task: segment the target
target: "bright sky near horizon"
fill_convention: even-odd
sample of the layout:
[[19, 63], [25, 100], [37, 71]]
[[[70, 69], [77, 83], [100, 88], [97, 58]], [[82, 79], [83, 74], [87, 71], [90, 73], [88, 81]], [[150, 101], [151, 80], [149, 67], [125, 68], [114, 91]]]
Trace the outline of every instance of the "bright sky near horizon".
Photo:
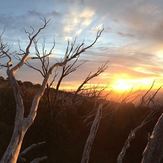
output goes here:
[[[67, 39], [72, 39], [77, 36], [79, 41], [84, 39], [86, 43], [88, 43], [93, 40], [96, 34], [96, 29], [103, 27], [105, 29], [101, 37], [95, 45], [87, 52], [83, 55], [81, 59], [87, 61], [76, 73], [74, 73], [67, 77], [63, 84], [63, 88], [67, 88], [72, 89], [78, 85], [90, 71], [96, 71], [97, 67], [107, 60], [109, 60], [110, 64], [108, 70], [92, 82], [95, 84], [99, 84], [118, 91], [119, 90], [125, 91], [134, 88], [149, 88], [153, 81], [156, 80], [156, 86], [159, 87], [163, 82], [163, 29], [163, 1], [161, 0], [81, 0], [11, 0], [6, 0], [1, 2], [0, 9], [0, 30], [5, 29], [5, 40], [10, 44], [13, 49], [17, 49], [19, 40], [23, 48], [26, 43], [27, 39], [23, 28], [27, 28], [31, 25], [37, 28], [41, 23], [39, 17], [43, 16], [52, 20], [43, 33], [38, 37], [45, 39], [48, 47], [52, 42], [55, 37], [56, 45], [55, 55], [57, 58], [63, 56], [65, 49]], [[36, 72], [32, 72], [28, 69], [24, 69], [19, 73], [18, 78], [26, 80], [32, 79], [33, 82], [39, 82], [40, 77], [36, 75]]]

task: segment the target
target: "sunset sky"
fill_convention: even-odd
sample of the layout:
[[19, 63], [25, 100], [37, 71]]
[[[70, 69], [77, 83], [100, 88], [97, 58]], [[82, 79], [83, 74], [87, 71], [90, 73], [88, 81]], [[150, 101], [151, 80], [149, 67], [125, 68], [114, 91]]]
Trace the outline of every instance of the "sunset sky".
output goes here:
[[[110, 60], [108, 70], [91, 83], [95, 84], [104, 85], [115, 90], [126, 90], [135, 87], [140, 89], [149, 88], [153, 81], [156, 80], [156, 87], [159, 87], [163, 82], [163, 10], [163, 0], [11, 0], [6, 0], [1, 2], [0, 9], [0, 29], [2, 32], [5, 28], [5, 33], [4, 38], [10, 45], [12, 49], [17, 49], [19, 40], [23, 48], [27, 42], [27, 38], [24, 32], [24, 28], [27, 28], [31, 25], [36, 28], [41, 25], [40, 16], [43, 16], [51, 19], [50, 23], [46, 29], [39, 37], [45, 39], [47, 44], [47, 48], [49, 48], [55, 37], [56, 45], [54, 57], [58, 58], [62, 57], [65, 51], [67, 39], [72, 40], [76, 35], [78, 38], [78, 42], [85, 40], [86, 43], [90, 43], [96, 36], [97, 29], [104, 27], [104, 31], [96, 44], [87, 52], [81, 56], [81, 62], [86, 60], [86, 63], [75, 73], [66, 78], [63, 84], [63, 88], [67, 88], [72, 89], [78, 86], [79, 84], [90, 71], [93, 72], [99, 66], [107, 60]], [[30, 69], [25, 68], [18, 74], [18, 78], [25, 80], [31, 80], [34, 82], [39, 82], [41, 78], [33, 71], [32, 73]]]

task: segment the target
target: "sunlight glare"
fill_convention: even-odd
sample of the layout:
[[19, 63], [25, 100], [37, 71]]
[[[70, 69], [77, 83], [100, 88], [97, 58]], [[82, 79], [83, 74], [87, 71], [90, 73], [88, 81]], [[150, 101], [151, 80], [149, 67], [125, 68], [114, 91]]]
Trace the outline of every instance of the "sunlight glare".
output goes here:
[[126, 80], [122, 79], [117, 79], [119, 80], [116, 80], [112, 87], [113, 89], [114, 90], [119, 92], [123, 91], [127, 91], [131, 90], [133, 86]]

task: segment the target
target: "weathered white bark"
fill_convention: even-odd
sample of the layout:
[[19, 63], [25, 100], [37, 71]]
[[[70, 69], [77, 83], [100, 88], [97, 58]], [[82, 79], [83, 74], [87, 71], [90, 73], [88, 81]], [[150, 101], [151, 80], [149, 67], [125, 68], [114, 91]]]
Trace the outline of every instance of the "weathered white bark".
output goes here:
[[7, 149], [4, 154], [2, 159], [1, 159], [0, 163], [16, 163], [18, 158], [19, 153], [21, 148], [22, 143], [25, 133], [20, 125], [16, 127], [15, 126], [14, 131], [12, 137]]
[[14, 76], [13, 72], [12, 72], [8, 70], [7, 73], [9, 77], [9, 80], [13, 89], [14, 95], [16, 102], [16, 111], [15, 122], [12, 136], [9, 144], [6, 151], [5, 152], [0, 162], [1, 163], [16, 163], [18, 158], [19, 153], [21, 148], [22, 143], [26, 130], [23, 126], [24, 107], [23, 100], [21, 96], [20, 89], [20, 88]]
[[[35, 32], [34, 28], [31, 33], [26, 31], [27, 36], [28, 34], [29, 42], [25, 50], [26, 51], [19, 49], [24, 53], [19, 55], [23, 56], [18, 63], [14, 66], [12, 64], [12, 59], [11, 55], [6, 47], [0, 39], [0, 57], [7, 57], [8, 60], [6, 65], [2, 64], [0, 64], [0, 66], [6, 67], [7, 69], [7, 74], [9, 78], [9, 81], [13, 90], [15, 100], [16, 104], [16, 112], [13, 132], [11, 140], [1, 160], [0, 159], [0, 163], [16, 163], [19, 155], [23, 140], [24, 136], [29, 128], [33, 123], [36, 117], [39, 103], [42, 96], [43, 96], [48, 80], [54, 69], [55, 68], [59, 66], [63, 66], [68, 62], [74, 59], [91, 47], [94, 45], [100, 36], [103, 30], [97, 32], [97, 35], [94, 41], [89, 45], [85, 47], [84, 48], [84, 43], [81, 44], [75, 48], [73, 43], [71, 48], [68, 47], [65, 56], [64, 60], [62, 62], [58, 62], [54, 64], [53, 63], [51, 67], [48, 65], [45, 69], [45, 60], [41, 60], [43, 58], [48, 57], [51, 53], [54, 47], [54, 45], [48, 54], [42, 56], [32, 57], [29, 56], [31, 47], [33, 43], [34, 43], [37, 36], [46, 26], [48, 22], [45, 18], [43, 26], [39, 28], [36, 32]], [[32, 60], [30, 59], [40, 59], [41, 61], [43, 69], [42, 71], [32, 66], [31, 67], [35, 70], [39, 71], [43, 76], [43, 81], [41, 86], [34, 97], [32, 104], [29, 110], [30, 110], [28, 117], [24, 117], [24, 106], [23, 99], [21, 93], [21, 89], [15, 77], [16, 72], [20, 70], [23, 65], [27, 64], [28, 60]], [[36, 52], [38, 50], [36, 45], [35, 44], [35, 48]]]
[[85, 144], [83, 153], [81, 163], [89, 163], [89, 160], [91, 151], [93, 144], [94, 141], [98, 130], [99, 126], [102, 116], [102, 109], [103, 105], [99, 105], [99, 109], [98, 107], [97, 112], [92, 125], [90, 131], [90, 132]]
[[21, 98], [20, 88], [12, 72], [8, 71], [9, 78], [11, 85], [13, 89], [16, 102], [16, 115], [15, 120], [14, 129], [11, 140], [0, 162], [1, 163], [16, 163], [19, 155], [23, 140], [24, 136], [26, 132], [33, 123], [37, 114], [38, 105], [41, 97], [42, 97], [46, 87], [50, 73], [44, 78], [41, 88], [38, 91], [33, 100], [32, 105], [30, 109], [30, 112], [27, 118], [24, 117], [24, 106], [22, 96]]
[[[34, 97], [33, 101], [31, 106], [29, 115], [27, 117], [24, 117], [24, 106], [23, 99], [21, 93], [21, 89], [15, 77], [16, 72], [27, 62], [30, 48], [31, 48], [32, 43], [35, 38], [40, 32], [40, 31], [46, 27], [47, 23], [45, 20], [45, 24], [31, 37], [29, 35], [29, 43], [26, 49], [25, 54], [22, 58], [20, 62], [10, 69], [10, 67], [8, 64], [7, 69], [7, 74], [9, 78], [9, 81], [13, 90], [15, 100], [16, 104], [16, 112], [14, 126], [13, 133], [9, 144], [1, 160], [0, 159], [0, 163], [16, 163], [18, 159], [24, 136], [29, 128], [33, 123], [37, 114], [37, 110], [38, 108], [39, 102], [44, 93], [48, 80], [53, 70], [56, 66], [61, 66], [65, 63], [57, 63], [52, 66], [47, 73], [43, 80], [42, 84], [40, 88]], [[11, 57], [6, 53], [8, 52], [4, 52], [9, 58], [11, 61]]]
[[143, 158], [141, 162], [142, 163], [160, 163], [163, 158], [163, 115], [162, 113], [156, 124], [154, 128], [148, 143], [143, 153]]
[[153, 117], [155, 113], [155, 111], [153, 111], [149, 113], [146, 117], [141, 123], [141, 124], [137, 126], [137, 127], [132, 130], [131, 131], [128, 136], [128, 137], [125, 142], [120, 153], [119, 154], [117, 158], [117, 163], [122, 163], [126, 153], [131, 144], [132, 140], [135, 139], [135, 136], [138, 131], [144, 126], [151, 121], [152, 118], [150, 117]]

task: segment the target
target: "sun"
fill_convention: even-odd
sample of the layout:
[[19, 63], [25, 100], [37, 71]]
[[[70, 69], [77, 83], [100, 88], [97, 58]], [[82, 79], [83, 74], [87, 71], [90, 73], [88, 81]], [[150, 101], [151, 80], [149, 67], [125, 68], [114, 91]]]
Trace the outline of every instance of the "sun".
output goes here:
[[112, 88], [114, 91], [122, 92], [123, 91], [127, 91], [131, 90], [133, 86], [132, 85], [128, 80], [123, 79], [119, 79], [117, 80], [113, 83]]

